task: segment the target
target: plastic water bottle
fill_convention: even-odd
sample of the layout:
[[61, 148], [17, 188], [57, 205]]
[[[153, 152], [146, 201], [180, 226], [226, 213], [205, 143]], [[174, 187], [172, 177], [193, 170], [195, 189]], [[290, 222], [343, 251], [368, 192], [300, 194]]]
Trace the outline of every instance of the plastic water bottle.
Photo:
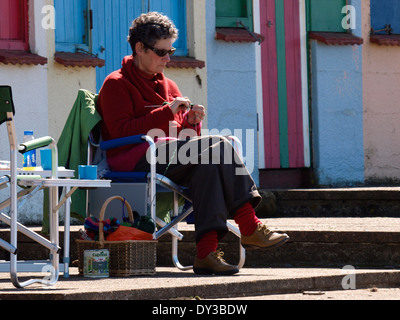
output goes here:
[[[23, 170], [34, 170], [36, 167], [36, 150], [32, 150], [27, 152], [23, 155]], [[23, 143], [33, 140], [34, 140], [33, 131], [24, 131], [24, 136]]]

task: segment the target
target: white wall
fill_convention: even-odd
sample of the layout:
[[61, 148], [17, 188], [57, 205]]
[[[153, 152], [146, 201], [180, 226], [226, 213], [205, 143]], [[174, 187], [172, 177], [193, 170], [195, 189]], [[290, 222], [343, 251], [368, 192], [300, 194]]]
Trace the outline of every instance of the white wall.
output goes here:
[[[29, 39], [30, 51], [43, 57], [47, 57], [48, 61], [47, 65], [12, 65], [0, 64], [0, 85], [11, 85], [13, 92], [13, 98], [16, 110], [15, 123], [18, 143], [22, 142], [24, 130], [33, 130], [35, 138], [49, 135], [58, 140], [79, 89], [83, 88], [95, 91], [95, 68], [67, 68], [54, 61], [55, 45], [55, 30], [42, 27], [42, 21], [46, 14], [41, 12], [44, 5], [54, 5], [53, 0], [29, 0]], [[43, 199], [42, 192], [39, 192], [29, 203], [18, 212], [19, 219], [22, 223], [41, 224]], [[7, 138], [6, 125], [1, 125], [0, 130], [0, 160], [9, 160], [9, 143]], [[9, 197], [9, 189], [0, 190], [0, 202]], [[18, 167], [22, 167], [22, 156], [18, 154]], [[40, 164], [40, 156], [38, 152], [38, 164]], [[3, 210], [6, 214], [8, 209]]]

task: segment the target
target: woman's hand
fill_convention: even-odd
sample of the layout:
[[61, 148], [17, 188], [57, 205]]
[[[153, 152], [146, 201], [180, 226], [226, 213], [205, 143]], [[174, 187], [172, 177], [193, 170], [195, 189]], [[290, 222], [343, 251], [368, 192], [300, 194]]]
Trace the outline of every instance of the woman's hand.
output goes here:
[[198, 124], [203, 120], [204, 120], [205, 116], [206, 115], [204, 106], [200, 105], [194, 105], [189, 112], [187, 116], [187, 120], [190, 125], [194, 126]]
[[176, 97], [174, 101], [170, 103], [170, 107], [172, 112], [174, 115], [178, 113], [178, 112], [182, 110], [184, 112], [190, 108], [191, 104], [190, 100], [186, 97]]

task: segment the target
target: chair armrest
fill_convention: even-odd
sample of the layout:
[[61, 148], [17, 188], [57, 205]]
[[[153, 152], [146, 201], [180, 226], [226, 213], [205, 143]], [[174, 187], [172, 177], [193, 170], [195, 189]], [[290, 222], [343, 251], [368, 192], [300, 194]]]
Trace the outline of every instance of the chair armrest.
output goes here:
[[40, 148], [49, 146], [50, 144], [54, 142], [54, 139], [50, 137], [46, 136], [47, 137], [44, 137], [36, 139], [20, 144], [18, 151], [22, 154], [23, 154], [32, 150]]
[[20, 144], [18, 148], [18, 151], [22, 154], [24, 154], [32, 150], [49, 146], [51, 148], [52, 168], [51, 173], [52, 171], [52, 179], [58, 179], [58, 152], [57, 145], [55, 141], [52, 137], [46, 136], [41, 138], [40, 138]]
[[111, 140], [102, 142], [100, 145], [100, 148], [105, 151], [108, 150], [128, 145], [137, 144], [146, 142], [145, 137], [147, 136], [143, 135], [134, 135], [136, 136], [132, 136]]

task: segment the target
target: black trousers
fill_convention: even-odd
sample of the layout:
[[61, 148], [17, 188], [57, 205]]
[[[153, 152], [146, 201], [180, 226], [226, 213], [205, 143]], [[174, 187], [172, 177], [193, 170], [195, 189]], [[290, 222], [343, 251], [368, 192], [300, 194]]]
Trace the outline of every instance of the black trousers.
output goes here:
[[[253, 179], [231, 144], [226, 138], [218, 136], [205, 136], [203, 137], [195, 137], [187, 140], [169, 141], [157, 145], [157, 158], [156, 169], [157, 173], [164, 175], [176, 183], [188, 188], [191, 196], [194, 210], [196, 237], [197, 242], [201, 239], [202, 235], [211, 231], [217, 231], [220, 239], [228, 232], [226, 221], [234, 216], [237, 210], [249, 201], [254, 208], [261, 202], [261, 198]], [[149, 161], [145, 155], [139, 162], [135, 168], [138, 172], [150, 170]]]

